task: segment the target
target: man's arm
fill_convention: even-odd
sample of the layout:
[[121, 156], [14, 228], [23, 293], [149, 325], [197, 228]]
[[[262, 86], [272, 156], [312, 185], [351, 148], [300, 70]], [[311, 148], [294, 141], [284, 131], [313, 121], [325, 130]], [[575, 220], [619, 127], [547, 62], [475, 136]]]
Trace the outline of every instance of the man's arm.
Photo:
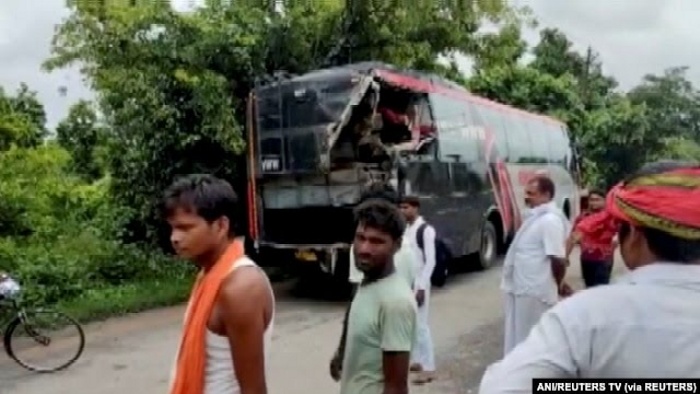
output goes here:
[[582, 236], [579, 232], [577, 232], [574, 230], [567, 239], [566, 244], [565, 258], [568, 260], [571, 253], [572, 253], [573, 249], [576, 245], [580, 243]]
[[[352, 301], [348, 303], [344, 316], [343, 325], [341, 335], [338, 347], [336, 354], [342, 358], [344, 354], [345, 347], [347, 339], [348, 322], [350, 311], [352, 305]], [[358, 285], [353, 284], [352, 295], [352, 299], [357, 291]]]
[[560, 218], [550, 214], [547, 223], [544, 224], [544, 237], [543, 242], [545, 254], [550, 260], [553, 277], [558, 287], [562, 285], [565, 275], [567, 266], [566, 255], [566, 242], [565, 227]]
[[424, 261], [421, 267], [416, 285], [416, 290], [426, 290], [430, 285], [432, 275], [436, 265], [436, 255], [435, 244], [436, 234], [434, 228], [428, 225], [423, 233], [424, 259]]
[[582, 330], [573, 328], [576, 324], [567, 325], [566, 321], [576, 317], [568, 312], [565, 318], [557, 312], [566, 301], [559, 304], [544, 314], [538, 323], [534, 326], [526, 340], [513, 349], [504, 359], [488, 367], [484, 374], [480, 385], [479, 394], [527, 394], [532, 393], [532, 378], [577, 378], [579, 370], [579, 360], [590, 360], [590, 355], [586, 349], [590, 349], [590, 338], [585, 335]]
[[408, 394], [408, 374], [410, 362], [410, 354], [414, 340], [416, 325], [416, 306], [412, 299], [390, 301], [382, 306], [380, 311], [381, 347], [383, 354], [384, 394]]
[[263, 279], [259, 270], [251, 268], [244, 268], [237, 271], [229, 276], [222, 285], [218, 303], [222, 307], [225, 330], [230, 344], [235, 374], [241, 390], [241, 394], [267, 394], [265, 370], [265, 363], [264, 334], [267, 326], [265, 310], [273, 302], [268, 285]]
[[343, 327], [337, 353], [342, 357], [344, 352], [347, 334], [347, 328], [350, 309], [355, 295], [360, 284], [364, 278], [364, 274], [357, 268], [355, 264], [354, 247], [351, 246], [349, 254], [349, 281], [352, 286], [351, 302], [347, 306], [344, 317], [343, 323]]

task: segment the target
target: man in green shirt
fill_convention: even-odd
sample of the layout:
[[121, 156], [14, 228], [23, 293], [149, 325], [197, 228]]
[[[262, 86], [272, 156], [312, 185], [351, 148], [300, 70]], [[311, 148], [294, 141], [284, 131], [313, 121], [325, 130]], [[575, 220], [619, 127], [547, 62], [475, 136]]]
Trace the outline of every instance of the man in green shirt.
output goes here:
[[370, 199], [356, 208], [357, 227], [353, 246], [356, 266], [363, 272], [364, 277], [352, 302], [348, 316], [341, 376], [341, 394], [407, 394], [410, 356], [415, 336], [417, 306], [410, 286], [402, 276], [396, 273], [393, 260], [400, 247], [405, 224], [397, 207], [386, 201]]

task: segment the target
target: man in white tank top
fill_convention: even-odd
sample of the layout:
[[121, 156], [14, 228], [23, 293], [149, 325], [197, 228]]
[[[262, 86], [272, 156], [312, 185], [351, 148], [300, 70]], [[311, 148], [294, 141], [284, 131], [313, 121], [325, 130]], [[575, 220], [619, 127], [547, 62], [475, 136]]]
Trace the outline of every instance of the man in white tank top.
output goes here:
[[[175, 182], [166, 192], [163, 206], [165, 216], [172, 229], [171, 242], [178, 255], [195, 263], [201, 270], [198, 284], [206, 282], [209, 290], [219, 292], [197, 298], [197, 286], [193, 292], [187, 312], [183, 338], [188, 338], [188, 330], [202, 329], [205, 338], [203, 346], [205, 355], [203, 370], [194, 373], [182, 372], [190, 367], [183, 362], [184, 348], [192, 343], [183, 340], [170, 394], [267, 394], [265, 366], [273, 326], [275, 302], [270, 282], [264, 272], [243, 254], [242, 248], [234, 250], [235, 237], [234, 228], [234, 215], [238, 211], [237, 196], [228, 182], [209, 175], [190, 175]], [[198, 326], [187, 316], [201, 312], [204, 307], [208, 314]], [[180, 373], [187, 375], [189, 380], [195, 380], [196, 384], [176, 382]], [[187, 355], [202, 353], [199, 349]], [[190, 336], [200, 336], [198, 332]]]

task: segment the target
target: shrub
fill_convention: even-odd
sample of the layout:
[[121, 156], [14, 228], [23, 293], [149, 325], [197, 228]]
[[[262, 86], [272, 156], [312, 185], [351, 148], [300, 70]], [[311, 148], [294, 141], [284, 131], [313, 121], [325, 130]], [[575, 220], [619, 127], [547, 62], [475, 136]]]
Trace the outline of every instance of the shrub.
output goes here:
[[[145, 286], [160, 294], [158, 304], [166, 302], [169, 297], [178, 297], [192, 270], [189, 266], [144, 246], [123, 244], [119, 241], [124, 222], [129, 212], [112, 201], [109, 195], [110, 178], [106, 177], [93, 183], [88, 183], [68, 171], [69, 157], [65, 151], [53, 144], [32, 149], [13, 148], [0, 154], [0, 270], [9, 272], [20, 281], [24, 288], [24, 301], [31, 304], [48, 305], [59, 303], [75, 305], [77, 301], [85, 300], [94, 315], [95, 301], [119, 293], [121, 302], [135, 302], [142, 306], [151, 305], [135, 298], [150, 293], [140, 287]], [[120, 311], [131, 310], [133, 306], [108, 303], [104, 306]], [[174, 288], [167, 287], [172, 281]]]

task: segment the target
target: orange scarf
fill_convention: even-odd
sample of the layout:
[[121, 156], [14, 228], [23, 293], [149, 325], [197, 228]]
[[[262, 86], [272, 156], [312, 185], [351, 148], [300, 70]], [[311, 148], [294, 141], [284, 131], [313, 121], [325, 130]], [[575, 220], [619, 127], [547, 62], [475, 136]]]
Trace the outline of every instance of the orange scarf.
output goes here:
[[170, 394], [203, 394], [204, 385], [206, 358], [205, 340], [207, 323], [217, 297], [220, 285], [230, 271], [232, 263], [244, 256], [244, 249], [242, 241], [236, 240], [231, 244], [208, 273], [200, 273], [193, 287], [186, 315], [174, 379], [172, 383]]

